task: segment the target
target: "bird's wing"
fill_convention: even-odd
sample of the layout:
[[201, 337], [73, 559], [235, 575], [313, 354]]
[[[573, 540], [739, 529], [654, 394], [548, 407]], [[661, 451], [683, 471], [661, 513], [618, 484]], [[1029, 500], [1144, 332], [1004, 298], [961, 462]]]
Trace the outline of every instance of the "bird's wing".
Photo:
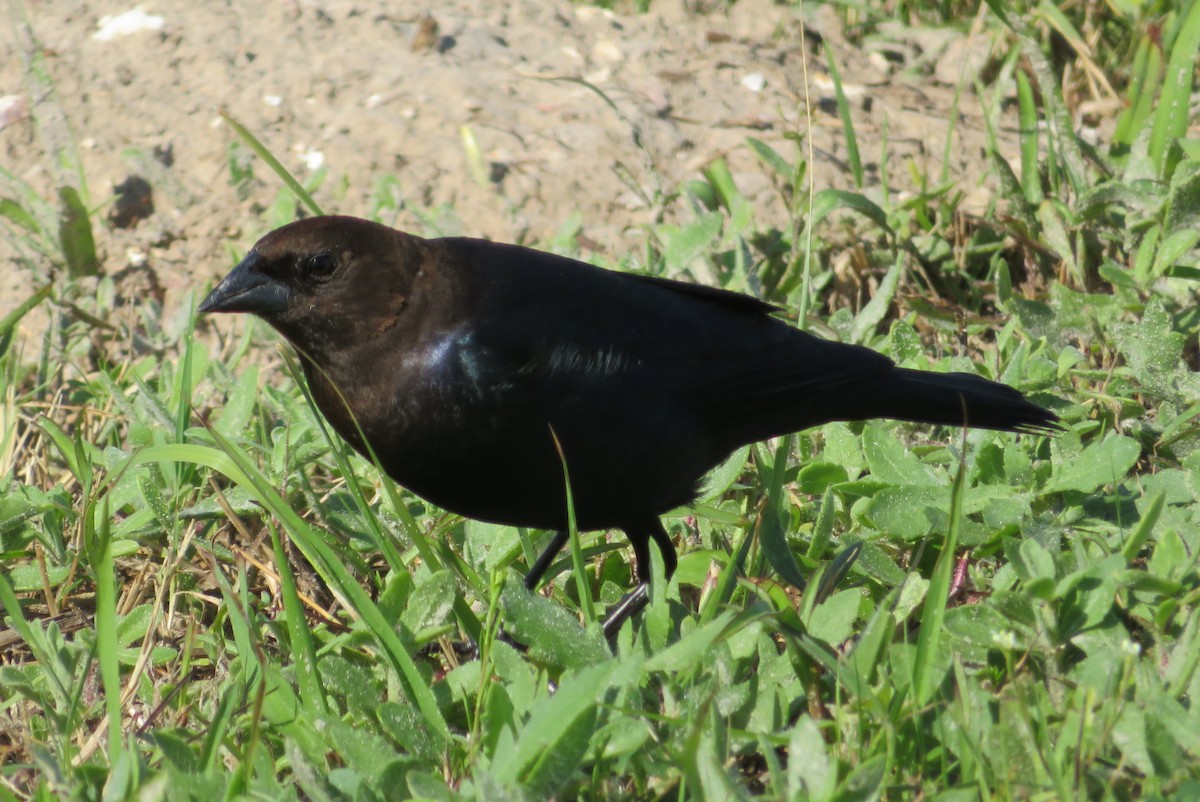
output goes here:
[[782, 312], [783, 308], [751, 296], [727, 290], [655, 276], [629, 273], [618, 275], [683, 296], [690, 297], [718, 305], [731, 311], [738, 311], [750, 314], [772, 314]]
[[570, 282], [557, 292], [552, 273], [528, 292], [523, 304], [510, 297], [503, 300], [503, 307], [520, 311], [475, 329], [475, 340], [494, 376], [536, 378], [539, 387], [559, 393], [608, 392], [614, 385], [625, 392], [615, 397], [636, 405], [652, 397], [670, 403], [678, 413], [694, 416], [707, 430], [726, 439], [744, 442], [834, 419], [838, 392], [892, 368], [891, 360], [868, 349], [835, 343], [803, 333], [771, 315], [779, 308], [755, 298], [718, 289], [657, 278], [571, 266]]
[[651, 344], [656, 360], [681, 367], [681, 385], [702, 408], [716, 414], [752, 415], [755, 407], [761, 414], [772, 415], [776, 404], [790, 405], [819, 393], [831, 392], [888, 370], [894, 365], [890, 359], [867, 348], [830, 341], [802, 332], [774, 315], [783, 309], [752, 297], [713, 288], [652, 277], [633, 276], [688, 302], [674, 304], [675, 318], [666, 321], [669, 328], [691, 328], [695, 335], [689, 338], [657, 340]]
[[845, 417], [862, 388], [894, 368], [890, 359], [866, 348], [829, 341], [810, 335], [767, 313], [748, 314], [718, 302], [722, 312], [710, 311], [689, 344], [669, 342], [667, 347], [656, 345], [653, 359], [670, 378], [684, 406], [698, 417], [711, 431], [738, 445]]

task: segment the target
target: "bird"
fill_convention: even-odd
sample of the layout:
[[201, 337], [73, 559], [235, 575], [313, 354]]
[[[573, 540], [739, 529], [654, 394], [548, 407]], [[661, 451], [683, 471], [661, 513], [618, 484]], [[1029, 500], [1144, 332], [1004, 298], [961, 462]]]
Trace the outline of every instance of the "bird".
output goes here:
[[831, 422], [879, 418], [1035, 434], [1056, 432], [1059, 417], [1008, 386], [974, 374], [907, 370], [871, 348], [819, 338], [780, 318], [780, 308], [754, 297], [704, 285], [602, 268], [532, 248], [464, 237], [424, 238], [353, 216], [313, 216], [266, 233], [202, 302], [199, 313], [250, 313], [264, 320], [294, 347], [315, 404], [341, 438], [414, 494], [445, 510], [484, 522], [552, 531], [553, 537], [525, 576], [525, 586], [535, 590], [569, 537], [568, 485], [578, 531], [622, 529], [634, 550], [638, 585], [604, 621], [609, 635], [646, 605], [651, 576], [649, 543], [657, 544], [668, 580], [678, 564], [675, 549], [660, 516], [695, 500], [703, 477], [741, 446]]

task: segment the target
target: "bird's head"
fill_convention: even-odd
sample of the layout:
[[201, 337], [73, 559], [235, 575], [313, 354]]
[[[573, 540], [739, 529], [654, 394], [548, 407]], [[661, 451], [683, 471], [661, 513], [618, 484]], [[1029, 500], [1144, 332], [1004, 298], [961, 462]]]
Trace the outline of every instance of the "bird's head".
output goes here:
[[409, 299], [415, 274], [420, 271], [419, 239], [370, 221], [350, 217], [322, 216], [294, 222], [265, 235], [201, 303], [198, 312], [246, 312], [262, 317], [302, 351], [316, 356], [335, 353], [343, 346], [359, 342], [397, 324]]

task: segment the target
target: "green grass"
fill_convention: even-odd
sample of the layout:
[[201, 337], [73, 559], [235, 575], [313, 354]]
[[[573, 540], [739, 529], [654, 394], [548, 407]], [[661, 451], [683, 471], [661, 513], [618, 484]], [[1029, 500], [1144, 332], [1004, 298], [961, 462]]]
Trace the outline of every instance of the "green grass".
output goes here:
[[[1196, 283], [1200, 278], [1200, 143], [1185, 138], [1200, 32], [1200, 7], [1113, 5], [1082, 19], [1074, 6], [991, 7], [990, 34], [1009, 49], [979, 91], [997, 126], [1004, 97], [1015, 97], [1022, 133], [1019, 174], [993, 156], [998, 205], [981, 220], [962, 214], [957, 190], [940, 176], [917, 176], [923, 193], [809, 192], [802, 141], [792, 154], [747, 140], [795, 218], [785, 231], [761, 225], [722, 162], [675, 190], [694, 212], [685, 224], [652, 228], [647, 247], [620, 267], [696, 279], [766, 296], [824, 335], [868, 344], [909, 367], [979, 371], [1018, 387], [1062, 415], [1066, 431], [1057, 439], [841, 422], [741, 451], [713, 474], [696, 505], [665, 518], [682, 554], [676, 578], [610, 651], [586, 610], [615, 603], [632, 582], [622, 537], [586, 532], [557, 565], [550, 598], [524, 593], [519, 578], [547, 535], [453, 518], [393, 486], [330, 435], [291, 369], [262, 371], [256, 358], [275, 338], [248, 319], [231, 342], [196, 327], [189, 308], [115, 317], [109, 278], [94, 295], [73, 290], [91, 243], [85, 192], [63, 208], [4, 173], [0, 223], [36, 278], [72, 269], [0, 323], [0, 597], [6, 631], [0, 670], [0, 799], [545, 799], [1200, 799], [1200, 385]], [[1089, 149], [1073, 137], [1070, 116], [1088, 85], [1062, 82], [1092, 63], [1128, 101], [1110, 141]], [[848, 250], [875, 291], [867, 303], [842, 293], [829, 265]], [[947, 26], [974, 9], [898, 4], [905, 21]], [[19, 318], [40, 307], [53, 318], [45, 343], [14, 338]], [[295, 215], [296, 197], [286, 190], [259, 223], [264, 230]], [[263, 164], [238, 144], [229, 156], [233, 184]], [[857, 36], [870, 37], [879, 12], [844, 4]], [[1088, 53], [1044, 55], [1063, 41], [1096, 42]], [[378, 185], [376, 215], [396, 214], [387, 180]], [[570, 252], [576, 230], [568, 219], [552, 247]], [[501, 624], [530, 648], [521, 654], [496, 637]], [[412, 210], [435, 231], [448, 210]], [[853, 111], [842, 102], [845, 137], [855, 139]]]

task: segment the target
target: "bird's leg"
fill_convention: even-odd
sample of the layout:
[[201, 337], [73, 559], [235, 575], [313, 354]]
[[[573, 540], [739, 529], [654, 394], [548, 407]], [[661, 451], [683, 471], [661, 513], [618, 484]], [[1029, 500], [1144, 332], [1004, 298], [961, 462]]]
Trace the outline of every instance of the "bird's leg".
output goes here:
[[[535, 591], [552, 563], [568, 542], [569, 534], [566, 530], [557, 530], [548, 544], [542, 551], [525, 576], [524, 585], [531, 592]], [[501, 629], [497, 636], [499, 640], [506, 643], [522, 652], [527, 651], [527, 647], [514, 639], [505, 630]]]
[[549, 543], [543, 550], [525, 577], [524, 584], [531, 591], [536, 590], [549, 567], [568, 541], [569, 535], [566, 530], [557, 530]]
[[[675, 549], [661, 522], [656, 517], [649, 533], [651, 537], [659, 547], [664, 565], [664, 577], [667, 581], [672, 577], [677, 567], [677, 557]], [[649, 562], [647, 558], [644, 580], [648, 582], [650, 578], [650, 569]], [[639, 576], [642, 572], [639, 564]]]
[[[634, 551], [639, 585], [621, 600], [609, 613], [603, 624], [603, 629], [607, 640], [613, 640], [623, 624], [643, 609], [649, 603], [649, 586], [651, 579], [651, 564], [649, 544], [652, 539], [659, 547], [664, 562], [664, 577], [669, 580], [677, 568], [677, 558], [674, 547], [660, 521], [655, 517], [638, 526], [626, 528], [626, 532]], [[566, 530], [557, 530], [526, 575], [524, 584], [531, 592], [537, 588], [552, 563], [568, 542], [569, 534]], [[506, 632], [500, 636], [509, 643], [513, 642]]]
[[649, 585], [651, 581], [651, 565], [649, 544], [652, 539], [659, 547], [664, 562], [664, 579], [669, 580], [677, 568], [677, 558], [674, 547], [661, 522], [655, 517], [639, 526], [626, 528], [626, 533], [634, 550], [639, 585], [613, 608], [604, 622], [603, 627], [606, 638], [612, 641], [625, 621], [631, 618], [643, 609], [649, 602]]
[[642, 582], [631, 592], [624, 597], [609, 613], [602, 625], [605, 637], [611, 644], [615, 639], [624, 623], [646, 607], [649, 602], [649, 584]]

